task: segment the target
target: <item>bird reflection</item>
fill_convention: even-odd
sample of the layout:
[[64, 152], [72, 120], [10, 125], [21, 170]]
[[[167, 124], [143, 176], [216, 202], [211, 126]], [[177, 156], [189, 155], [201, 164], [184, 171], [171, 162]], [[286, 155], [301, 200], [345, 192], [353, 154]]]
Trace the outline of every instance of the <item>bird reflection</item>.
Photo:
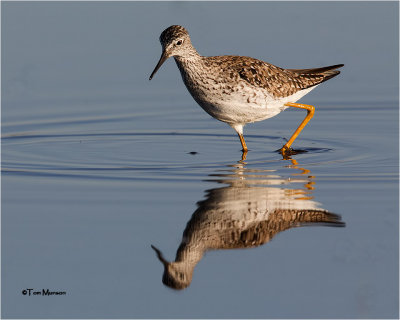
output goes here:
[[[243, 160], [234, 165], [227, 166], [227, 169], [217, 174], [209, 175], [214, 178], [211, 181], [227, 185], [228, 186], [207, 190], [205, 200], [198, 202], [198, 208], [193, 214], [184, 231], [181, 243], [177, 251], [175, 261], [171, 262], [167, 261], [159, 249], [152, 245], [159, 259], [164, 266], [163, 283], [174, 289], [183, 289], [189, 286], [192, 280], [194, 268], [208, 250], [228, 249], [257, 247], [268, 242], [278, 233], [291, 228], [303, 226], [316, 225], [339, 227], [346, 226], [339, 215], [327, 211], [318, 207], [319, 203], [313, 201], [312, 192], [314, 188], [314, 182], [309, 170], [299, 167], [296, 160], [289, 159], [290, 163], [287, 167], [296, 171], [285, 179], [275, 174], [274, 170], [258, 170], [246, 168], [246, 164]], [[288, 186], [297, 183], [303, 187], [289, 190]]]

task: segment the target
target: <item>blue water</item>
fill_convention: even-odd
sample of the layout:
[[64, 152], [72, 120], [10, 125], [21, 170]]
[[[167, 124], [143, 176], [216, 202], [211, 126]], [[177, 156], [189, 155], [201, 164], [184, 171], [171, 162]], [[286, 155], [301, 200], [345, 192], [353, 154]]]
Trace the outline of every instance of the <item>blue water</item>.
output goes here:
[[[2, 318], [399, 318], [399, 208], [398, 169], [399, 162], [398, 39], [398, 2], [300, 2], [213, 3], [209, 2], [59, 2], [2, 2], [2, 186], [1, 190], [2, 254]], [[190, 97], [172, 60], [165, 63], [150, 83], [148, 78], [162, 52], [157, 38], [163, 29], [175, 23], [186, 26], [198, 51], [203, 55], [235, 54], [252, 56], [286, 68], [305, 68], [344, 63], [341, 75], [319, 86], [300, 101], [316, 106], [316, 114], [293, 145], [306, 152], [284, 159], [276, 152], [286, 141], [306, 114], [299, 110], [288, 110], [269, 120], [245, 126], [245, 138], [250, 151], [243, 161], [239, 139], [230, 127], [207, 116]], [[185, 290], [173, 290], [162, 283], [164, 269], [150, 245], [157, 247], [167, 261], [174, 261], [179, 248], [188, 249], [184, 267], [195, 266]], [[66, 294], [50, 296], [22, 294], [28, 288], [38, 292], [47, 289]], [[320, 214], [313, 222], [300, 221], [314, 209]], [[330, 213], [339, 220], [330, 223], [317, 221]], [[189, 258], [197, 254], [202, 256], [193, 263]]]

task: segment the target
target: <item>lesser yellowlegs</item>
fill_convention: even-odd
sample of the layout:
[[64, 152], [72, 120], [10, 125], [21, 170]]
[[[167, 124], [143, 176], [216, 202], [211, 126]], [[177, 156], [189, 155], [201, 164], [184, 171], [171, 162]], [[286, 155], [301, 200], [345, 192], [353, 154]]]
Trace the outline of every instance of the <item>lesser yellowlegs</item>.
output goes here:
[[185, 85], [196, 102], [211, 116], [230, 125], [237, 133], [241, 142], [244, 154], [248, 151], [243, 135], [243, 128], [245, 124], [263, 120], [273, 117], [288, 107], [293, 107], [307, 110], [307, 115], [288, 141], [281, 149], [282, 154], [289, 154], [291, 145], [308, 122], [313, 116], [315, 108], [309, 105], [294, 103], [321, 83], [332, 78], [341, 72], [335, 69], [342, 67], [343, 64], [311, 69], [284, 69], [254, 58], [239, 56], [219, 56], [205, 57], [200, 55], [193, 46], [187, 30], [181, 26], [174, 25], [163, 31], [160, 36], [160, 40], [162, 47], [162, 54], [160, 59], [149, 79], [151, 80], [162, 64], [170, 57], [174, 57]]
[[186, 227], [174, 261], [167, 261], [160, 250], [153, 246], [158, 258], [164, 266], [163, 283], [174, 289], [184, 289], [190, 285], [196, 265], [200, 262], [206, 252], [213, 250], [257, 247], [268, 242], [280, 232], [296, 227], [316, 225], [334, 227], [345, 227], [340, 216], [320, 208], [320, 204], [313, 199], [314, 177], [308, 169], [300, 167], [295, 159], [290, 159], [292, 164], [288, 166], [291, 171], [300, 171], [289, 175], [291, 183], [297, 186], [293, 189], [288, 187], [288, 177], [281, 177], [273, 170], [256, 170], [248, 168], [242, 163], [238, 163], [217, 174], [211, 174], [212, 179], [207, 181], [224, 185], [206, 191], [206, 199], [198, 202], [197, 207]]

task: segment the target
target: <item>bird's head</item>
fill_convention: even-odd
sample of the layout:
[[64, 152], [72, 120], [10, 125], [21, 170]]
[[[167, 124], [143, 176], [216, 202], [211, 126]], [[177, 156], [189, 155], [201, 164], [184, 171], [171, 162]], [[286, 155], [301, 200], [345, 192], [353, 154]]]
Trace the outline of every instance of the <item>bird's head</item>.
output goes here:
[[161, 66], [169, 57], [176, 56], [185, 56], [189, 55], [195, 51], [191, 43], [189, 35], [187, 31], [183, 26], [173, 25], [163, 31], [160, 36], [160, 42], [162, 46], [162, 54], [160, 59], [151, 75], [149, 79], [150, 81], [154, 75]]
[[161, 251], [152, 245], [153, 250], [155, 251], [158, 258], [164, 267], [164, 271], [162, 281], [165, 285], [171, 288], [176, 290], [180, 290], [184, 289], [189, 286], [192, 280], [193, 268], [188, 267], [185, 262], [170, 262], [165, 259], [162, 254]]

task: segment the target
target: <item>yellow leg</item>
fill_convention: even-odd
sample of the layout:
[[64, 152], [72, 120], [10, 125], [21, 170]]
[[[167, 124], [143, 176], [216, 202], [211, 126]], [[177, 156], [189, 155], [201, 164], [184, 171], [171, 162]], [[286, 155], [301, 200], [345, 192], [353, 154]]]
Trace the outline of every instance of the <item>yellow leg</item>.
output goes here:
[[245, 161], [247, 156], [247, 152], [249, 151], [242, 151], [242, 157], [241, 161]]
[[[310, 170], [308, 169], [303, 168], [299, 167], [298, 168], [298, 164], [297, 160], [293, 159], [290, 159], [290, 160], [292, 163], [292, 165], [288, 167], [293, 168], [300, 170], [301, 172], [302, 173], [292, 174], [295, 175], [302, 175], [310, 173]], [[310, 176], [308, 177], [312, 177], [314, 176]]]
[[242, 145], [242, 161], [246, 160], [246, 156], [248, 151], [248, 149], [245, 142], [244, 138], [242, 134], [238, 133], [239, 138]]
[[307, 115], [286, 144], [282, 147], [281, 152], [283, 154], [287, 153], [290, 149], [290, 147], [299, 134], [310, 120], [313, 117], [315, 110], [314, 106], [296, 103], [286, 103], [285, 106], [293, 107], [297, 108], [306, 109], [307, 111]]
[[238, 133], [239, 138], [242, 145], [242, 151], [247, 153], [248, 149], [245, 142], [243, 135]]
[[[290, 159], [291, 163], [292, 161], [292, 166], [289, 167], [297, 169], [301, 171], [300, 175], [302, 175], [309, 174], [310, 172], [310, 170], [303, 168], [302, 168], [298, 166], [298, 162], [294, 159]], [[303, 186], [309, 190], [313, 190], [316, 188], [313, 186], [315, 183], [316, 182], [310, 179], [315, 179], [315, 176], [309, 175], [308, 176], [309, 181]], [[307, 199], [311, 199], [314, 197], [310, 197]], [[292, 174], [294, 175], [298, 175], [300, 174]]]

